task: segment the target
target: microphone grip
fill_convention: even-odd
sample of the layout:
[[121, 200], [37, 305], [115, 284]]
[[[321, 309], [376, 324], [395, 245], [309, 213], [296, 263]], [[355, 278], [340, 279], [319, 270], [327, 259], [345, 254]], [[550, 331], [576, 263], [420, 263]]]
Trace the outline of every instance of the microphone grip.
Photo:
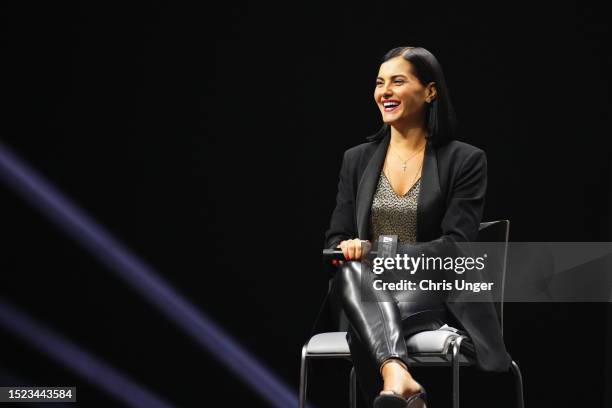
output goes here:
[[332, 262], [332, 260], [343, 261], [347, 260], [344, 257], [342, 250], [336, 249], [324, 249], [323, 252], [323, 261], [326, 262]]

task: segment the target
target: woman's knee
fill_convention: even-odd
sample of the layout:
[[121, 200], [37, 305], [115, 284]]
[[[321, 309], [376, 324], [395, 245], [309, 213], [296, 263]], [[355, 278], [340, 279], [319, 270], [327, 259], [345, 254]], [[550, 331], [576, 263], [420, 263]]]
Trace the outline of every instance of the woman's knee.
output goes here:
[[357, 261], [349, 261], [343, 263], [338, 269], [336, 278], [337, 282], [336, 282], [342, 292], [346, 292], [348, 290], [352, 292], [359, 287], [361, 278], [361, 263]]
[[353, 298], [357, 296], [361, 283], [361, 263], [357, 261], [350, 261], [342, 263], [338, 269], [336, 277], [336, 284], [338, 288], [339, 295], [343, 298], [343, 302], [348, 298]]

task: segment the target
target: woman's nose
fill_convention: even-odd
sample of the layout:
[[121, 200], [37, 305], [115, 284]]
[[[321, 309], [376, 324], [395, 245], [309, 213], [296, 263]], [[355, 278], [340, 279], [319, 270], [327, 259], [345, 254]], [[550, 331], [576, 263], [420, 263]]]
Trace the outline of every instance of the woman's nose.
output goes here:
[[386, 98], [390, 97], [391, 95], [392, 97], [392, 92], [388, 86], [384, 88], [383, 92], [383, 96]]

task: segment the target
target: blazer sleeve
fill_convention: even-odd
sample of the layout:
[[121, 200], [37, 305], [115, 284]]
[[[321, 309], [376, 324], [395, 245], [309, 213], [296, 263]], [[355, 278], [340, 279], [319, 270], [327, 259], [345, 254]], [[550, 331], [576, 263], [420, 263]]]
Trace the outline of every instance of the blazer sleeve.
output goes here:
[[485, 152], [479, 149], [466, 158], [459, 169], [441, 226], [443, 233], [443, 238], [457, 242], [475, 241], [478, 235], [479, 227], [483, 213], [487, 188], [487, 160]]
[[446, 211], [442, 219], [441, 226], [442, 236], [432, 241], [413, 244], [400, 244], [398, 249], [399, 253], [428, 253], [432, 255], [440, 255], [444, 252], [452, 251], [453, 246], [448, 244], [462, 242], [477, 241], [479, 227], [483, 214], [487, 185], [487, 159], [484, 150], [478, 149], [470, 154], [458, 167], [457, 172], [447, 204]]
[[339, 175], [338, 188], [336, 199], [336, 205], [331, 217], [330, 225], [329, 229], [325, 232], [325, 238], [324, 247], [330, 249], [334, 249], [342, 240], [351, 239], [357, 236], [356, 230], [355, 213], [355, 199], [356, 193], [355, 188], [354, 177], [350, 169], [349, 151], [347, 150], [344, 154]]

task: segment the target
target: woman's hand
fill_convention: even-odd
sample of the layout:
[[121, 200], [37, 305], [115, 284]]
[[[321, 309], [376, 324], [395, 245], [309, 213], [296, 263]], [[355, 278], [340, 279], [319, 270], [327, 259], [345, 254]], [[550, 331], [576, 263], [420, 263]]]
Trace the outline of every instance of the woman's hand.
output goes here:
[[343, 253], [344, 258], [348, 261], [355, 260], [360, 260], [368, 252], [371, 247], [370, 241], [362, 240], [357, 238], [355, 239], [341, 241], [337, 247], [341, 249]]

